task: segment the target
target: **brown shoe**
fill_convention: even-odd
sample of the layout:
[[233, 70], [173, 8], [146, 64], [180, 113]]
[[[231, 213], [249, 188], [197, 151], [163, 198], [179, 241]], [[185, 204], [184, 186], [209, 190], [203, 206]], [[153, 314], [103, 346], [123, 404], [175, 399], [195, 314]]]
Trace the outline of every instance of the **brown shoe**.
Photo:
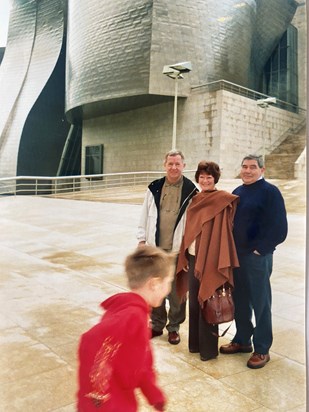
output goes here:
[[253, 349], [251, 345], [242, 345], [238, 343], [234, 342], [230, 342], [229, 344], [223, 345], [220, 348], [220, 353], [227, 354], [233, 354], [241, 352], [242, 353], [249, 353], [253, 351]]
[[266, 364], [270, 359], [270, 355], [268, 354], [261, 354], [254, 352], [250, 358], [247, 363], [247, 366], [252, 369], [258, 369], [264, 367]]
[[168, 332], [168, 342], [171, 344], [176, 345], [180, 343], [180, 336], [178, 332], [176, 331], [172, 331], [174, 332]]

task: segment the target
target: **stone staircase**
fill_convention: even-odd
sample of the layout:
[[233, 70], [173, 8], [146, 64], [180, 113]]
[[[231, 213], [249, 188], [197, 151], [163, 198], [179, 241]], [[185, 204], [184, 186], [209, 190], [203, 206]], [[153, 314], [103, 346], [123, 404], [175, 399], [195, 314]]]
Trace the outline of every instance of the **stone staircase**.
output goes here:
[[294, 164], [306, 146], [306, 125], [296, 133], [292, 133], [287, 136], [285, 140], [268, 155], [265, 156], [265, 177], [269, 179], [284, 179], [291, 180], [295, 178], [294, 171]]

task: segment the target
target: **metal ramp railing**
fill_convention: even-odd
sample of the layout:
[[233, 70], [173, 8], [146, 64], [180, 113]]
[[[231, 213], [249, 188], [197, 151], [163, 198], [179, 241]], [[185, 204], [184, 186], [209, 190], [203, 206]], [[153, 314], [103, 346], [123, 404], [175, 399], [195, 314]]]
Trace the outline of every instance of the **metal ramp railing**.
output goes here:
[[[80, 196], [82, 192], [85, 198], [87, 194], [93, 197], [96, 193], [100, 194], [104, 190], [114, 190], [115, 188], [143, 186], [145, 188], [151, 181], [164, 175], [163, 171], [153, 172], [155, 171], [143, 171], [141, 172], [133, 172], [113, 173], [93, 175], [63, 176], [55, 176], [51, 177], [47, 176], [42, 177], [36, 176], [20, 176], [0, 178], [0, 196], [19, 195], [47, 196], [58, 197], [66, 195], [73, 199], [75, 194]], [[189, 170], [184, 173], [188, 178], [193, 178], [195, 171]]]

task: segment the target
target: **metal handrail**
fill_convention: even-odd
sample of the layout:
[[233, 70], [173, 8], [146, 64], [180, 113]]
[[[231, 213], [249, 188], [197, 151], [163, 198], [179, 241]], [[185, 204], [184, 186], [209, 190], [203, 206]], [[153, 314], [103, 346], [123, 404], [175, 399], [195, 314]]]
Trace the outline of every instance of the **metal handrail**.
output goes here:
[[[256, 91], [239, 85], [222, 79], [215, 81], [211, 82], [200, 85], [192, 86], [190, 90], [206, 89], [210, 91], [226, 90], [242, 96], [244, 96], [253, 100], [257, 100], [266, 98], [271, 96]], [[298, 106], [284, 101], [276, 98], [276, 103], [271, 105], [273, 106], [296, 113], [303, 114], [301, 115], [306, 115], [306, 109], [302, 108]]]
[[[93, 194], [102, 192], [102, 190], [119, 188], [120, 187], [127, 187], [146, 186], [155, 179], [160, 177], [164, 174], [163, 171], [143, 171], [139, 172], [126, 172], [86, 175], [62, 176], [20, 176], [0, 178], [0, 196], [21, 195], [47, 196], [56, 197], [65, 194], [72, 194], [76, 193]], [[185, 176], [192, 177], [195, 170], [186, 170]]]

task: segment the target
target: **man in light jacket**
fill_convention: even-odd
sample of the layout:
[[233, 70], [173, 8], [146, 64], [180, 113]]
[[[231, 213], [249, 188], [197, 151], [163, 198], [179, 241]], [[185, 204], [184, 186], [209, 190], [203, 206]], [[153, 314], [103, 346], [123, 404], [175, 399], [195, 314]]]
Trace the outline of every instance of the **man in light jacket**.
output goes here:
[[[191, 199], [198, 191], [194, 183], [182, 174], [185, 167], [184, 156], [182, 152], [178, 150], [171, 150], [165, 156], [164, 167], [166, 172], [165, 176], [150, 183], [147, 190], [142, 208], [141, 218], [138, 228], [137, 238], [140, 245], [146, 244], [160, 247], [166, 251], [178, 254], [180, 247], [185, 227], [186, 211]], [[180, 324], [184, 322], [186, 313], [186, 302], [180, 304], [176, 290], [175, 279], [172, 284], [172, 290], [168, 296], [169, 304], [169, 309], [168, 314], [166, 308], [166, 298], [160, 307], [153, 309], [151, 317], [152, 325], [152, 337], [162, 336], [165, 325], [168, 332], [168, 342], [175, 345], [180, 342], [179, 330]]]

